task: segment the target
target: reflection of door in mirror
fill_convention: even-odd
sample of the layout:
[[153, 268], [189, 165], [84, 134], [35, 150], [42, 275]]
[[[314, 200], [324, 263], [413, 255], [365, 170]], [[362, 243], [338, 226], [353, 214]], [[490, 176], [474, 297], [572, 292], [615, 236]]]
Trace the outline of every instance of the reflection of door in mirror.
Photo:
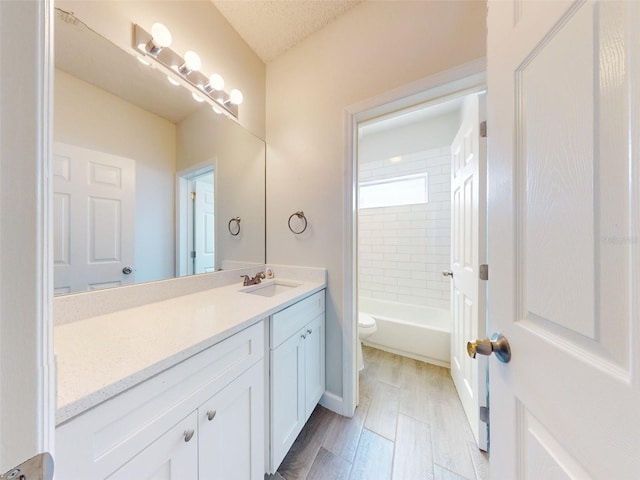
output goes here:
[[176, 270], [180, 276], [212, 272], [216, 271], [215, 212], [216, 208], [215, 195], [215, 168], [212, 164], [202, 165], [177, 174], [176, 209], [177, 213], [176, 262]]
[[135, 200], [135, 160], [61, 143], [54, 143], [53, 175], [54, 267], [54, 290], [56, 294], [99, 289], [135, 283], [134, 252], [135, 229], [134, 224]]
[[191, 238], [189, 243], [193, 244], [192, 257], [192, 270], [190, 273], [196, 274], [201, 273], [207, 273], [215, 271], [215, 254], [214, 247], [215, 243], [214, 200], [214, 185], [213, 170], [205, 173], [201, 174], [190, 180], [192, 205], [193, 211], [193, 225], [190, 231]]

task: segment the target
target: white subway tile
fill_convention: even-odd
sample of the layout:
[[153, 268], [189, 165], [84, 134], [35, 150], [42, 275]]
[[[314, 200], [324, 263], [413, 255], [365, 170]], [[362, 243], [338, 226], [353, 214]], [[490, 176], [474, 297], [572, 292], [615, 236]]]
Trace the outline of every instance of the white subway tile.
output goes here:
[[397, 284], [400, 286], [411, 288], [413, 284], [413, 280], [405, 277], [403, 278], [398, 278]]
[[417, 270], [416, 265], [410, 262], [398, 262], [396, 265], [396, 269], [408, 271]]
[[414, 280], [429, 280], [429, 273], [428, 273], [424, 271], [412, 271], [411, 274], [411, 279]]
[[396, 253], [394, 254], [386, 254], [384, 257], [385, 261], [386, 260], [397, 262], [411, 262], [411, 255], [402, 253]]

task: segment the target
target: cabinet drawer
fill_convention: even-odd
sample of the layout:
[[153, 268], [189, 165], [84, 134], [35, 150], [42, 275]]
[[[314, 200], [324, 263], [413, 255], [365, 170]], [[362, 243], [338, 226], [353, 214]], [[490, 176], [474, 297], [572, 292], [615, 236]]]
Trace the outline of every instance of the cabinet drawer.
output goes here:
[[66, 480], [89, 478], [96, 479], [105, 478], [143, 449], [183, 418], [186, 413], [193, 410], [264, 357], [264, 325], [260, 322], [195, 355], [152, 378], [76, 417], [56, 428], [56, 469], [60, 478]]
[[311, 319], [325, 311], [325, 290], [320, 291], [283, 310], [272, 315], [270, 325], [271, 349], [274, 349], [293, 334], [303, 327]]

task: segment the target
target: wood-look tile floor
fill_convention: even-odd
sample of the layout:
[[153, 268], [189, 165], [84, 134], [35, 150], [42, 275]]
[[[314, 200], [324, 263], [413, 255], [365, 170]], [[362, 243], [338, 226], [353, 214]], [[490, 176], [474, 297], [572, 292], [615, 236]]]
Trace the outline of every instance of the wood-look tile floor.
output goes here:
[[489, 478], [488, 457], [476, 447], [448, 369], [366, 347], [364, 351], [366, 368], [360, 375], [360, 403], [353, 418], [345, 418], [319, 406], [314, 411], [275, 475], [265, 476], [265, 480], [317, 480], [321, 479], [350, 480], [484, 480]]

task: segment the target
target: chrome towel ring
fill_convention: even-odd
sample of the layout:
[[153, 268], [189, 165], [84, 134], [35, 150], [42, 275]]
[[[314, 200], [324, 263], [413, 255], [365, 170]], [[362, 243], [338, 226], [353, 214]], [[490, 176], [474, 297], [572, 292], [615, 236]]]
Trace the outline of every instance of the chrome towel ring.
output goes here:
[[[236, 236], [240, 233], [241, 229], [240, 223], [242, 218], [238, 217], [234, 218], [230, 219], [228, 223], [228, 228], [229, 232], [232, 236]], [[236, 224], [234, 228], [234, 225], [231, 224]]]
[[[288, 226], [290, 230], [292, 233], [297, 234], [301, 234], [306, 231], [308, 224], [308, 223], [303, 211], [298, 211], [296, 212], [295, 212], [289, 217], [288, 222]], [[298, 217], [300, 219], [304, 222], [304, 226], [301, 230], [297, 231], [292, 228], [291, 222], [294, 216]]]

